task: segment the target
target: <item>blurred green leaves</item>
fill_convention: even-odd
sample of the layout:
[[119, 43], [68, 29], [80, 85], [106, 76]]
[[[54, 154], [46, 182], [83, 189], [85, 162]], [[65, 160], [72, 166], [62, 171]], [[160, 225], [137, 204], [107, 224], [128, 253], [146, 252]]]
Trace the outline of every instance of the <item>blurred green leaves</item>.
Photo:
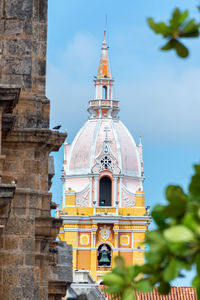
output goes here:
[[118, 256], [115, 260], [116, 265], [112, 272], [104, 276], [104, 284], [108, 286], [108, 292], [113, 293], [118, 293], [122, 299], [135, 299], [136, 295], [135, 291], [148, 292], [152, 290], [155, 285], [158, 285], [158, 291], [162, 294], [167, 294], [170, 290], [170, 282], [178, 277], [182, 277], [182, 270], [190, 270], [194, 265], [196, 268], [196, 273], [193, 279], [193, 286], [197, 291], [197, 299], [200, 300], [200, 165], [194, 165], [195, 174], [192, 177], [189, 186], [189, 192], [186, 194], [180, 186], [171, 185], [167, 187], [165, 193], [167, 201], [167, 205], [156, 205], [151, 214], [156, 224], [156, 229], [146, 233], [146, 243], [149, 249], [146, 253], [146, 264], [139, 266], [135, 265], [126, 267], [123, 259]]
[[188, 57], [189, 53], [188, 49], [182, 42], [182, 38], [194, 38], [199, 37], [200, 22], [199, 24], [194, 18], [190, 19], [188, 10], [181, 12], [179, 8], [176, 8], [173, 12], [171, 18], [168, 22], [160, 22], [156, 23], [152, 18], [148, 18], [147, 20], [150, 27], [156, 34], [161, 34], [163, 38], [168, 41], [160, 49], [164, 51], [168, 51], [174, 49], [179, 57], [184, 58]]

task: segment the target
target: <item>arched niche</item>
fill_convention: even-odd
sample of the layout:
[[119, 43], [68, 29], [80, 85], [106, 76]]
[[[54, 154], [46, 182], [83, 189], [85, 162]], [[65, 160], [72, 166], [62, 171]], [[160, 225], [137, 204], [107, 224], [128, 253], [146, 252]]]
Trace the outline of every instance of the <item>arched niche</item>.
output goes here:
[[107, 176], [105, 176], [100, 179], [99, 197], [99, 206], [111, 206], [112, 204], [112, 183], [111, 179]]
[[103, 86], [103, 99], [107, 100], [106, 99], [108, 98], [107, 95], [108, 97], [107, 92], [108, 91], [107, 86]]
[[112, 252], [111, 247], [107, 244], [101, 244], [98, 248], [97, 255], [98, 263], [98, 267], [109, 267], [111, 266], [111, 262]]

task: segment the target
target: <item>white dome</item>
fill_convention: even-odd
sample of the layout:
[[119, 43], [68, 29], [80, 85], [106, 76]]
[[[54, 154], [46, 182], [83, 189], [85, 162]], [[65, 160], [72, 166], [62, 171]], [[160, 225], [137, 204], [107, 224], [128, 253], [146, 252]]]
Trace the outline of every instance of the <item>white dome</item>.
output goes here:
[[109, 145], [112, 155], [115, 159], [120, 174], [127, 175], [133, 177], [141, 177], [141, 167], [140, 154], [135, 142], [130, 133], [123, 123], [119, 120], [115, 119], [89, 119], [80, 130], [76, 136], [70, 148], [68, 156], [66, 170], [65, 168], [66, 175], [74, 174], [81, 175], [85, 175], [91, 173], [94, 166], [97, 158], [100, 154], [106, 138], [107, 137]]

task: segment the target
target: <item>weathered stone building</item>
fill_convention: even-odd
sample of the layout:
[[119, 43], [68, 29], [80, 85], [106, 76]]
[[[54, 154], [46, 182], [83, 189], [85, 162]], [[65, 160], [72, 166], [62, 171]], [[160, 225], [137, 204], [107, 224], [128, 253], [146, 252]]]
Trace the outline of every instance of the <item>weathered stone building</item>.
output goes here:
[[71, 246], [65, 246], [65, 243], [59, 243], [55, 240], [62, 221], [51, 217], [51, 209], [57, 208], [51, 200], [51, 194], [48, 192], [51, 186], [51, 179], [54, 174], [52, 159], [49, 155], [51, 151], [58, 151], [65, 139], [67, 134], [49, 130], [49, 116], [50, 104], [45, 95], [46, 65], [47, 15], [47, 0], [0, 0], [0, 143], [0, 300], [17, 300], [60, 299], [65, 294], [67, 285], [72, 281], [71, 260]]

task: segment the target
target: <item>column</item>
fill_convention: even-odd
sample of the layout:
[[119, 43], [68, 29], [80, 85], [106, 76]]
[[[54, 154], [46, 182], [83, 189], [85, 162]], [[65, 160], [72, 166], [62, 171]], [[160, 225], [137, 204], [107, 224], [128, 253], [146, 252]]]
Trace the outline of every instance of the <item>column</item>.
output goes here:
[[122, 207], [122, 179], [120, 176], [119, 190], [119, 207]]
[[95, 201], [97, 206], [99, 206], [98, 203], [98, 176], [95, 176], [94, 179], [94, 201]]
[[93, 227], [95, 228], [92, 228], [92, 232], [91, 247], [91, 273], [92, 277], [96, 280], [97, 278], [96, 273], [97, 257], [97, 250], [95, 249], [96, 247], [96, 230], [97, 232], [96, 224], [91, 227]]
[[119, 249], [118, 240], [118, 236], [119, 226], [120, 225], [116, 224], [114, 226], [114, 246], [115, 244], [114, 249], [112, 255], [112, 267], [114, 267], [114, 261], [115, 257], [119, 255], [118, 247]]
[[[117, 177], [113, 177], [113, 206], [117, 208], [115, 209], [118, 210], [118, 204], [117, 199], [118, 201], [117, 196], [117, 184], [118, 178]], [[117, 210], [116, 213], [118, 213]]]
[[93, 177], [90, 177], [90, 199], [89, 206], [92, 207], [92, 185]]

